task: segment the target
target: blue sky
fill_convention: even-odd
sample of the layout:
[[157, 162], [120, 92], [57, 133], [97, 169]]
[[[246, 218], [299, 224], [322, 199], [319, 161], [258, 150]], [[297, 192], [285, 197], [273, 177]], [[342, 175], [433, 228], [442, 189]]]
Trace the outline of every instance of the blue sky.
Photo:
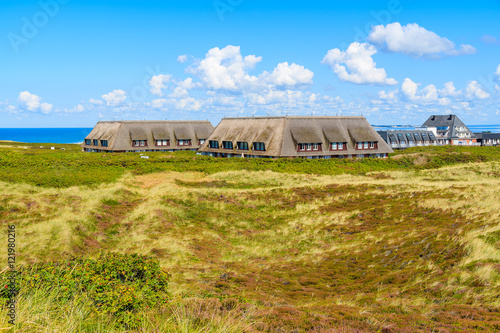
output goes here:
[[43, 0], [37, 1], [7, 0], [0, 2], [0, 127], [93, 127], [98, 120], [129, 119], [208, 119], [215, 124], [224, 116], [275, 115], [358, 115], [362, 114], [373, 124], [422, 124], [430, 114], [455, 113], [469, 124], [500, 124], [500, 0], [468, 1], [385, 0], [357, 1], [313, 1], [209, 0], [197, 1], [133, 0]]

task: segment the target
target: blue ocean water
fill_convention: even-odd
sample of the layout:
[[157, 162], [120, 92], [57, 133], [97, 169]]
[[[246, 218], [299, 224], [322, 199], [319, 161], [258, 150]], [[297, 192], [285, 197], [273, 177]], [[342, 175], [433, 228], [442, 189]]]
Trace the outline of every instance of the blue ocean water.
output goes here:
[[83, 142], [86, 136], [91, 132], [92, 128], [0, 128], [0, 140], [8, 140], [20, 142], [35, 143], [59, 143], [74, 144]]

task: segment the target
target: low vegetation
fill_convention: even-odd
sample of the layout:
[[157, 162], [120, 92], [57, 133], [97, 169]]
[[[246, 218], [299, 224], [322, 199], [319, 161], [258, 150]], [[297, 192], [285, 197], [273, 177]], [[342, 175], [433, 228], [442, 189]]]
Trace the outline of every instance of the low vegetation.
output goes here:
[[[150, 160], [140, 159], [138, 154], [83, 154], [73, 147], [63, 150], [0, 148], [0, 222], [17, 226], [18, 265], [23, 265], [17, 324], [10, 330], [20, 332], [343, 332], [435, 332], [495, 331], [500, 329], [500, 153], [498, 148], [463, 148], [437, 147], [409, 150], [385, 160], [279, 160], [214, 159], [189, 153], [148, 153]], [[6, 315], [1, 315], [0, 328], [9, 327]], [[11, 174], [16, 166], [29, 177]], [[91, 281], [82, 278], [88, 273], [93, 277]], [[6, 253], [0, 259], [6, 264]]]

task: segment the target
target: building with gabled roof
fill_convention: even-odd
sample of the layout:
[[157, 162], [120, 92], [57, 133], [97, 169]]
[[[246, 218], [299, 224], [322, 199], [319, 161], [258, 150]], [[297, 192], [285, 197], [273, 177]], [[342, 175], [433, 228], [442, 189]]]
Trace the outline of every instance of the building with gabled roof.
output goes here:
[[100, 121], [85, 139], [81, 146], [86, 152], [137, 152], [160, 151], [197, 150], [209, 136], [215, 127], [208, 121]]
[[429, 146], [438, 145], [434, 132], [425, 130], [386, 130], [382, 131], [378, 131], [378, 133], [388, 144], [392, 149], [404, 149], [412, 147], [421, 146]]
[[477, 145], [477, 138], [458, 117], [459, 116], [449, 114], [451, 115], [433, 115], [421, 126], [428, 130], [433, 131], [439, 144], [462, 145]]
[[386, 157], [393, 151], [368, 122], [364, 117], [302, 116], [283, 116], [281, 117], [264, 117], [224, 118], [215, 129], [199, 150], [204, 155], [219, 157], [255, 157], [266, 158], [289, 157], [322, 158], [375, 157]]

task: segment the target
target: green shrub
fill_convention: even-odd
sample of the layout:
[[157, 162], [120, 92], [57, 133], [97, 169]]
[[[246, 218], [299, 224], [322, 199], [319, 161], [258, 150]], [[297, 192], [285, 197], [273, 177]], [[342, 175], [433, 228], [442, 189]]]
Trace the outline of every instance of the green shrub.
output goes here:
[[[60, 302], [79, 298], [82, 294], [86, 294], [93, 304], [93, 310], [98, 314], [109, 314], [114, 316], [122, 323], [133, 328], [138, 319], [136, 315], [141, 311], [154, 306], [166, 305], [169, 296], [167, 290], [169, 274], [161, 270], [157, 261], [142, 255], [130, 255], [114, 253], [100, 254], [99, 259], [73, 259], [65, 261], [44, 262], [28, 266], [21, 266], [18, 271], [20, 279], [19, 286], [25, 294], [41, 289], [51, 292], [56, 291]], [[9, 288], [6, 274], [2, 274], [2, 289], [0, 293], [0, 298], [5, 305], [7, 301]]]

